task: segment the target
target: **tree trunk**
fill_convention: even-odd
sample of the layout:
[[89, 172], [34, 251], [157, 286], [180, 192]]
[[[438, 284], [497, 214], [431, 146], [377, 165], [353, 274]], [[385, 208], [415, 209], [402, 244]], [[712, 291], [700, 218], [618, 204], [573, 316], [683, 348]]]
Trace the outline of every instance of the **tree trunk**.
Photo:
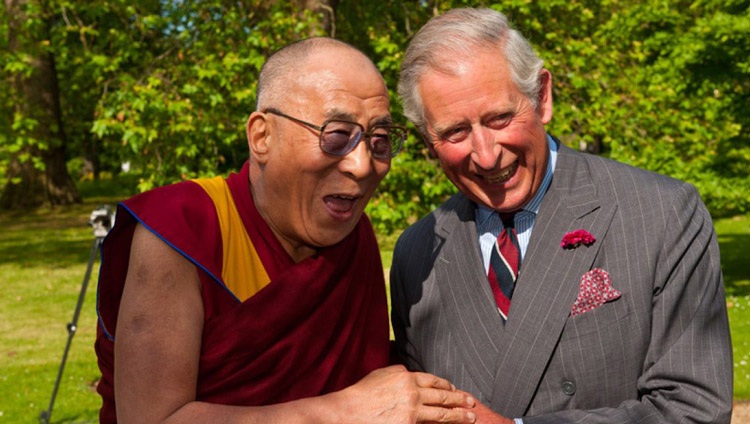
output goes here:
[[84, 154], [84, 174], [87, 175], [91, 174], [94, 180], [99, 180], [101, 171], [101, 163], [99, 143], [92, 136], [90, 132], [84, 132], [82, 143]]
[[[29, 0], [4, 0], [9, 19], [8, 28], [8, 40], [10, 52], [14, 54], [27, 54], [32, 71], [28, 76], [15, 74], [11, 85], [17, 99], [15, 106], [16, 114], [35, 121], [36, 125], [27, 130], [10, 135], [29, 139], [23, 145], [21, 152], [13, 157], [9, 166], [7, 179], [0, 201], [0, 207], [8, 209], [35, 207], [45, 204], [54, 205], [68, 204], [82, 201], [74, 183], [67, 170], [65, 154], [66, 139], [61, 115], [59, 86], [55, 66], [54, 58], [50, 53], [39, 48], [44, 35], [33, 34], [24, 26], [28, 18], [24, 12], [24, 7]], [[34, 16], [44, 22], [44, 34], [48, 32], [48, 22], [44, 20], [45, 16]], [[34, 165], [34, 161], [23, 156], [37, 159], [42, 165], [41, 169]]]

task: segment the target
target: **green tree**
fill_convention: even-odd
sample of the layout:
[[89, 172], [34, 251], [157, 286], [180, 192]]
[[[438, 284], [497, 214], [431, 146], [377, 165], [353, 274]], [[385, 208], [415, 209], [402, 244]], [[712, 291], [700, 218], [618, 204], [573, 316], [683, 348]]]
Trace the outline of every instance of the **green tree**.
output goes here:
[[[59, 89], [60, 120], [50, 120], [50, 109], [29, 101], [19, 102], [18, 84], [0, 91], [0, 171], [10, 175], [19, 163], [36, 164], [35, 169], [48, 169], [43, 153], [56, 151], [55, 156], [83, 165], [85, 172], [97, 176], [99, 168], [116, 173], [125, 162], [143, 176], [138, 187], [142, 190], [187, 178], [223, 174], [240, 166], [247, 157], [244, 122], [255, 106], [254, 90], [260, 68], [269, 54], [289, 42], [313, 35], [331, 35], [359, 47], [373, 59], [382, 72], [391, 91], [394, 116], [403, 120], [395, 90], [402, 55], [411, 35], [431, 17], [457, 6], [488, 6], [501, 10], [532, 41], [554, 76], [555, 116], [549, 130], [569, 145], [696, 183], [714, 216], [750, 212], [750, 180], [745, 169], [750, 156], [749, 123], [750, 1], [626, 0], [552, 0], [540, 3], [529, 0], [482, 1], [448, 0], [354, 2], [299, 0], [182, 1], [138, 0], [75, 1], [67, 0], [42, 0], [5, 0], [5, 5], [25, 4], [21, 11], [34, 19], [19, 19], [20, 14], [4, 13], [0, 20], [0, 63], [5, 81], [13, 82], [34, 74], [29, 57], [53, 57]], [[455, 190], [426, 150], [415, 130], [403, 152], [397, 158], [368, 210], [380, 232], [399, 230], [434, 208]], [[34, 41], [19, 45], [13, 36]]]
[[50, 47], [51, 28], [54, 23], [46, 4], [25, 0], [4, 0], [5, 14], [4, 26], [7, 31], [7, 54], [4, 61], [8, 92], [3, 98], [7, 114], [0, 125], [4, 133], [4, 143], [7, 147], [5, 170], [7, 175], [0, 201], [0, 208], [19, 208], [34, 207], [45, 203], [54, 204], [65, 204], [81, 201], [76, 188], [67, 171], [65, 153], [67, 141], [60, 105], [60, 92], [54, 52]]
[[118, 162], [128, 162], [146, 175], [138, 187], [143, 190], [182, 179], [205, 175], [222, 174], [239, 167], [247, 158], [244, 126], [248, 115], [254, 110], [257, 75], [267, 56], [284, 44], [323, 32], [313, 25], [312, 13], [294, 3], [253, 1], [226, 2], [217, 1], [186, 1], [178, 4], [164, 3], [160, 16], [151, 16], [146, 24], [154, 26], [154, 31], [162, 35], [149, 46], [151, 54], [140, 54], [140, 59], [146, 66], [120, 71], [110, 83], [110, 90], [101, 97], [93, 127], [94, 134], [106, 141], [105, 150]]
[[628, 95], [634, 115], [628, 119], [633, 129], [640, 127], [640, 134], [613, 145], [612, 155], [622, 160], [695, 183], [714, 214], [720, 216], [750, 212], [749, 181], [746, 163], [750, 158], [750, 137], [748, 133], [750, 98], [750, 2], [707, 1], [703, 2], [673, 2], [666, 4], [637, 5], [611, 20], [605, 28], [609, 40], [629, 53], [628, 58], [633, 64], [632, 80], [636, 89], [621, 86], [622, 96]]

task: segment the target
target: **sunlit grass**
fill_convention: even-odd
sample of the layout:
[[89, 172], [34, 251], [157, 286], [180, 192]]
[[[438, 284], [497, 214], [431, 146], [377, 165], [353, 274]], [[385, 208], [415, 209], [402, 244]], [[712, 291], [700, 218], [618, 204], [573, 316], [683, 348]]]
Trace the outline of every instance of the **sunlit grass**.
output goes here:
[[750, 400], [750, 217], [743, 216], [727, 219], [717, 220], [715, 224], [719, 240], [722, 258], [722, 266], [726, 289], [728, 294], [727, 303], [733, 347], [735, 376], [734, 381], [734, 399]]
[[[41, 412], [48, 409], [68, 337], [67, 324], [72, 322], [94, 240], [92, 229], [87, 224], [89, 214], [97, 205], [90, 203], [72, 207], [15, 213], [0, 213], [0, 279], [4, 283], [0, 295], [0, 394], [0, 423], [38, 422]], [[98, 265], [96, 260], [85, 296], [77, 330], [74, 334], [52, 413], [52, 422], [96, 422], [100, 400], [93, 387], [99, 376], [93, 345], [96, 328], [94, 299]]]

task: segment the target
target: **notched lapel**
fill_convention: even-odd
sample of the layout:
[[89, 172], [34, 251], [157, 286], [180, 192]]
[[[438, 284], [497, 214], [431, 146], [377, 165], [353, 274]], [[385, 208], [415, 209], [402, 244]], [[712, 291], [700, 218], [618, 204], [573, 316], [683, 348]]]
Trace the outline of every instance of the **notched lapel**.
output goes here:
[[476, 384], [488, 399], [492, 389], [492, 380], [503, 326], [490, 289], [483, 271], [483, 267], [478, 245], [474, 206], [469, 200], [462, 196], [463, 201], [455, 208], [456, 215], [449, 217], [435, 228], [437, 236], [443, 237], [445, 241], [435, 263], [433, 276], [439, 289], [442, 305], [447, 313], [449, 325], [460, 354], [460, 359]]

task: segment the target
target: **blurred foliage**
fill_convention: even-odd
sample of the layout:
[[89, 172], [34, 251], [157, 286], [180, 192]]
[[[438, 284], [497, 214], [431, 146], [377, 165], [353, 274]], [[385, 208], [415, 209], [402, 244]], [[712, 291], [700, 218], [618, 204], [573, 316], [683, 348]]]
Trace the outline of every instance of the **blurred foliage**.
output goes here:
[[[330, 32], [365, 51], [382, 71], [391, 91], [394, 117], [403, 120], [395, 93], [399, 64], [409, 39], [430, 17], [457, 6], [488, 6], [506, 13], [517, 28], [530, 39], [553, 74], [556, 115], [548, 129], [570, 147], [595, 150], [611, 158], [695, 183], [715, 217], [750, 213], [750, 180], [747, 169], [750, 153], [750, 0], [680, 0], [553, 0], [542, 2], [527, 0], [488, 1], [436, 0], [405, 1], [387, 0], [378, 2], [339, 2]], [[323, 14], [300, 7], [298, 1], [142, 0], [116, 0], [96, 1], [49, 0], [45, 2], [52, 23], [49, 37], [40, 44], [55, 57], [61, 90], [63, 122], [71, 143], [68, 147], [69, 168], [86, 174], [80, 158], [96, 155], [104, 172], [120, 173], [123, 162], [143, 177], [137, 186], [142, 190], [188, 178], [224, 174], [239, 167], [248, 155], [243, 130], [247, 115], [254, 109], [257, 74], [267, 55], [289, 42], [312, 35], [323, 35]], [[455, 190], [429, 155], [415, 130], [367, 209], [380, 233], [400, 230], [435, 207]], [[14, 99], [4, 85], [0, 92], [0, 172], [4, 173], [10, 156], [22, 145], [15, 129], [29, 123], [21, 116], [8, 116]], [[7, 15], [0, 16], [0, 76], [5, 80], [28, 70], [26, 58], [7, 54]], [[27, 31], [34, 31], [36, 22], [27, 22]], [[28, 0], [29, 8], [42, 0]]]

